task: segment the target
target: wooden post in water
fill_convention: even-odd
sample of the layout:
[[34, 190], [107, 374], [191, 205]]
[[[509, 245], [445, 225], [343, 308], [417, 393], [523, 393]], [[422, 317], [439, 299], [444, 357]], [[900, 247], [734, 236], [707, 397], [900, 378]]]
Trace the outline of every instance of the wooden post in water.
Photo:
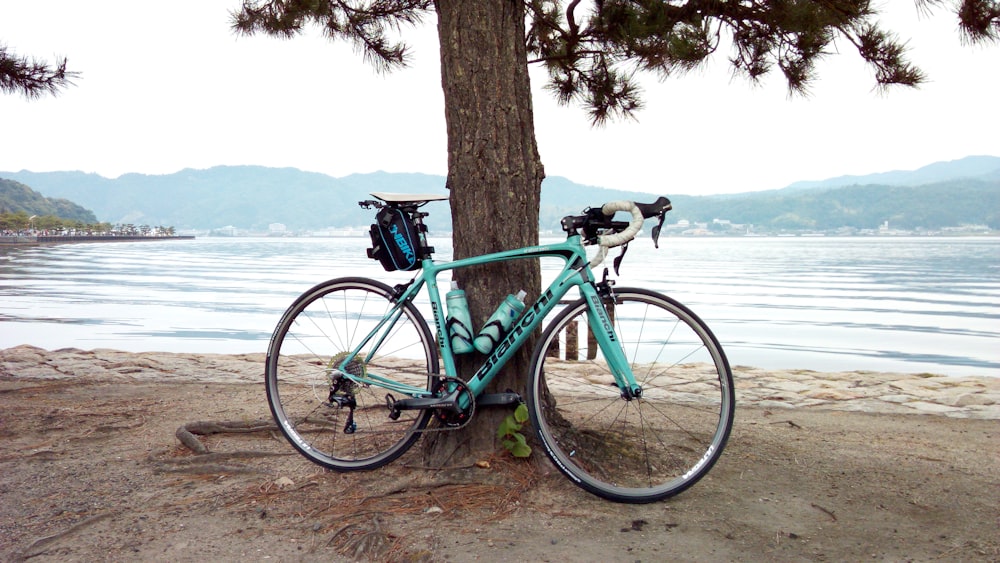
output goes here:
[[572, 321], [567, 324], [565, 332], [566, 336], [566, 342], [565, 359], [568, 361], [577, 361], [579, 352], [578, 348], [579, 344], [578, 339], [578, 321]]
[[[575, 361], [579, 360], [579, 325], [580, 321], [571, 321], [566, 325], [564, 333], [566, 342], [564, 359], [568, 361]], [[588, 327], [586, 347], [586, 358], [593, 361], [597, 356], [599, 346], [593, 333]], [[558, 358], [560, 355], [560, 346], [558, 338], [551, 342], [546, 352], [546, 356]], [[613, 304], [607, 304], [606, 309], [613, 326], [615, 318]]]

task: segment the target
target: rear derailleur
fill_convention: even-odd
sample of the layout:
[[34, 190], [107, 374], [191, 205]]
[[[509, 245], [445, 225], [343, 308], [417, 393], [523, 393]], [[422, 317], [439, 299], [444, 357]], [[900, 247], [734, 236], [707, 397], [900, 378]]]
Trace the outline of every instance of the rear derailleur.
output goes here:
[[354, 383], [348, 379], [342, 378], [336, 378], [331, 385], [328, 400], [329, 406], [335, 406], [340, 409], [347, 407], [349, 410], [343, 431], [346, 434], [352, 434], [357, 430], [357, 425], [354, 419], [354, 411], [357, 405], [354, 393]]

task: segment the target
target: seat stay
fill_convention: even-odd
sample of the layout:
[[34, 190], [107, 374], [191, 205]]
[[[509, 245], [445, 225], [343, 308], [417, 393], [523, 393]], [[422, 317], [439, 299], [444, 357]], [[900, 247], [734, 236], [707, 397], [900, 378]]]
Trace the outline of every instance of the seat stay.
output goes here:
[[365, 385], [376, 385], [383, 388], [416, 397], [422, 396], [426, 397], [431, 395], [429, 390], [401, 383], [390, 378], [371, 372], [366, 368], [364, 375], [355, 375], [346, 371], [347, 366], [359, 357], [371, 341], [376, 340], [370, 349], [370, 354], [375, 355], [392, 332], [397, 322], [403, 315], [403, 305], [412, 300], [420, 291], [423, 285], [423, 280], [418, 276], [402, 293], [395, 301], [395, 305], [386, 312], [382, 319], [337, 366], [337, 370], [345, 377], [357, 383]]

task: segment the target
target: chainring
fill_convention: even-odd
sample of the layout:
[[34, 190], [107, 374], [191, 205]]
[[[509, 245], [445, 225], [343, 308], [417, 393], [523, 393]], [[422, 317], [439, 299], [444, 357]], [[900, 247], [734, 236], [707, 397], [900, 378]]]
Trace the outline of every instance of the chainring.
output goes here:
[[459, 411], [441, 408], [433, 410], [433, 415], [442, 425], [450, 429], [454, 429], [464, 426], [472, 419], [475, 409], [475, 397], [468, 385], [461, 380], [453, 377], [437, 377], [433, 383], [432, 390], [436, 397], [443, 398], [457, 392], [458, 397], [466, 396], [466, 407], [460, 407]]

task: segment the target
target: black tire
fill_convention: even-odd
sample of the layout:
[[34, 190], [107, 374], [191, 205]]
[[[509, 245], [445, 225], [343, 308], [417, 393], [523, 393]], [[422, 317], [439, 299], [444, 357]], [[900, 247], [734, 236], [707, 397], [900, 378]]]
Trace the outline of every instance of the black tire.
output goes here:
[[623, 288], [615, 290], [616, 303], [604, 303], [612, 316], [619, 342], [643, 391], [640, 398], [624, 400], [596, 343], [591, 342], [586, 303], [581, 299], [566, 306], [546, 328], [534, 352], [527, 401], [531, 423], [548, 456], [563, 473], [584, 490], [616, 502], [649, 503], [673, 496], [690, 487], [707, 473], [722, 453], [733, 424], [735, 398], [731, 371], [724, 352], [709, 328], [690, 310], [665, 295], [641, 289]]
[[[391, 301], [392, 289], [383, 283], [363, 278], [341, 278], [321, 283], [301, 295], [285, 313], [275, 330], [268, 351], [265, 374], [267, 398], [273, 416], [286, 438], [305, 457], [322, 466], [339, 471], [374, 469], [393, 461], [408, 450], [419, 437], [431, 414], [428, 410], [405, 410], [397, 420], [390, 419], [384, 387], [351, 384], [349, 390], [357, 403], [353, 413], [356, 429], [347, 432], [349, 408], [330, 403], [332, 379], [328, 367], [342, 359], [362, 341], [393, 305]], [[422, 389], [430, 389], [433, 374], [439, 371], [435, 342], [424, 318], [412, 304], [406, 304], [388, 338], [373, 355], [369, 343], [363, 351], [364, 359], [352, 368], [364, 370]]]

